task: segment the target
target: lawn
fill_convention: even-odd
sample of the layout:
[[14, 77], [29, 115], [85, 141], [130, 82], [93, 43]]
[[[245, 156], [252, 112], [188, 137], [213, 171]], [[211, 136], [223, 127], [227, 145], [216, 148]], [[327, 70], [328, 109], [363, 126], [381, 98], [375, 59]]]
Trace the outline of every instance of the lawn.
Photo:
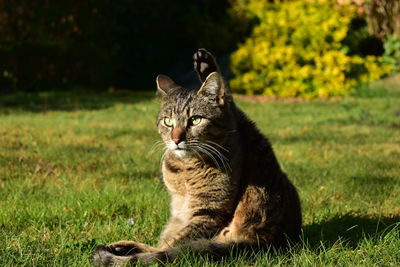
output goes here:
[[[168, 219], [168, 196], [159, 174], [161, 150], [153, 145], [159, 140], [155, 124], [159, 103], [152, 92], [103, 92], [64, 92], [0, 95], [0, 266], [90, 266], [92, 252], [96, 245], [124, 239], [131, 239], [155, 245], [163, 225]], [[384, 81], [363, 88], [350, 97], [333, 101], [286, 102], [280, 101], [261, 103], [238, 99], [238, 104], [270, 139], [281, 164], [299, 191], [303, 212], [303, 240], [287, 252], [238, 254], [229, 256], [218, 263], [207, 258], [186, 253], [174, 264], [180, 266], [335, 266], [400, 266], [400, 239], [399, 232], [400, 210], [400, 83]]]

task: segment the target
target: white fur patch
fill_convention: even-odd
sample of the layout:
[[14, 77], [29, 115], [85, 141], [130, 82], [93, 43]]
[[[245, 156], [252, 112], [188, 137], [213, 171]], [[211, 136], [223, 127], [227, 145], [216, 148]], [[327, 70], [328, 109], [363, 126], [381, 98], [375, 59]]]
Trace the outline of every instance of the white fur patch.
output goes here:
[[178, 145], [173, 142], [174, 141], [170, 141], [166, 143], [168, 144], [167, 145], [168, 149], [174, 153], [179, 157], [185, 157], [192, 154], [193, 152], [189, 150], [187, 150], [187, 147], [185, 141], [180, 142]]
[[207, 67], [208, 69], [208, 64], [204, 62], [201, 62], [200, 65], [200, 71], [203, 72], [204, 72]]
[[169, 150], [173, 150], [172, 151], [177, 149], [179, 147], [172, 141], [168, 141], [166, 144]]
[[175, 195], [172, 197], [171, 206], [171, 212], [172, 216], [181, 219], [184, 225], [188, 222], [190, 214], [189, 204], [190, 202], [189, 196], [187, 195], [183, 196]]
[[175, 149], [177, 150], [174, 150], [174, 152], [177, 156], [183, 158], [181, 157], [185, 157], [188, 153], [187, 152], [189, 151], [185, 150], [180, 149], [182, 150]]

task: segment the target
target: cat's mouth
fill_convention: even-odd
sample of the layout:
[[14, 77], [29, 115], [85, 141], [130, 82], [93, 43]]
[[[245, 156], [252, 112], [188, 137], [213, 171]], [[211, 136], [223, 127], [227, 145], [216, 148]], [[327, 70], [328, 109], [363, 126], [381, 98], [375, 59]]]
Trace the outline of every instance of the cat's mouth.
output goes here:
[[179, 157], [185, 157], [191, 154], [192, 154], [192, 150], [191, 150], [186, 147], [180, 147], [179, 145], [174, 149], [172, 149], [173, 153]]
[[183, 157], [191, 153], [191, 151], [188, 147], [185, 141], [183, 141], [177, 144], [171, 141], [172, 142], [168, 142], [167, 146], [169, 150], [176, 154], [177, 156], [182, 157]]
[[175, 150], [174, 151], [175, 155], [177, 155], [179, 157], [184, 157], [188, 155], [189, 154], [191, 154], [191, 151], [186, 149], [177, 149]]
[[187, 145], [186, 146], [185, 142], [182, 142], [178, 144], [176, 144], [172, 142], [173, 143], [169, 145], [169, 149], [174, 150], [188, 150]]

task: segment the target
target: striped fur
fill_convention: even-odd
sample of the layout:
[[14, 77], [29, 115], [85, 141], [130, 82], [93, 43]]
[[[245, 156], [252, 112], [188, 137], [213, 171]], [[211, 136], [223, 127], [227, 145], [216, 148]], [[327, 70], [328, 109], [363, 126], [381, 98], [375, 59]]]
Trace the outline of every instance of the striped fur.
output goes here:
[[190, 90], [177, 85], [167, 76], [158, 76], [157, 81], [158, 89], [162, 98], [162, 106], [157, 121], [158, 130], [167, 148], [162, 166], [163, 179], [171, 197], [171, 217], [162, 234], [157, 248], [131, 241], [120, 241], [106, 246], [100, 245], [94, 254], [94, 263], [99, 266], [124, 265], [133, 265], [139, 261], [144, 265], [175, 260], [180, 250], [184, 249], [221, 256], [227, 253], [234, 247], [242, 248], [247, 247], [260, 248], [272, 246], [280, 247], [298, 239], [301, 229], [301, 212], [297, 192], [280, 167], [269, 142], [239, 108], [235, 104], [218, 70], [214, 57], [204, 49], [200, 49], [194, 56], [196, 70], [203, 85], [199, 90]]

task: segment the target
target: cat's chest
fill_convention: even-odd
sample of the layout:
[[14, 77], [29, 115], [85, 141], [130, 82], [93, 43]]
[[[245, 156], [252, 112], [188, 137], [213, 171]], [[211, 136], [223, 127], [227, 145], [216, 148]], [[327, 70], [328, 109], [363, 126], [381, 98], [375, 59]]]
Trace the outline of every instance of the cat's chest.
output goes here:
[[171, 215], [176, 218], [178, 218], [184, 223], [186, 223], [189, 219], [190, 218], [192, 213], [192, 209], [190, 207], [190, 198], [189, 194], [185, 194], [187, 195], [172, 195], [171, 204]]
[[172, 195], [176, 194], [182, 196], [193, 190], [191, 181], [197, 180], [203, 176], [204, 170], [200, 169], [194, 162], [189, 162], [166, 159], [163, 163], [162, 170], [164, 183]]
[[162, 170], [164, 183], [168, 190], [172, 195], [176, 194], [180, 195], [184, 195], [184, 192], [186, 192], [185, 173], [183, 173], [180, 169], [179, 171], [175, 169], [171, 170], [171, 166], [168, 166], [168, 163], [164, 162]]

